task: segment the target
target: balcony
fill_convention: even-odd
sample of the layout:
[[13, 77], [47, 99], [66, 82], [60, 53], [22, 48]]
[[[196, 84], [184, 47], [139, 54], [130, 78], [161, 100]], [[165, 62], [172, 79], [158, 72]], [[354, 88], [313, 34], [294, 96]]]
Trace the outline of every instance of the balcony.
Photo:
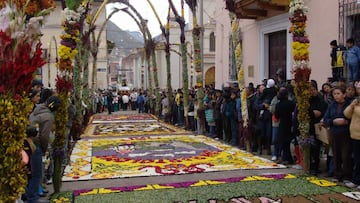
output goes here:
[[236, 14], [237, 18], [244, 19], [250, 19], [261, 20], [275, 16], [281, 14], [288, 12], [290, 0], [226, 0], [227, 9], [232, 12]]

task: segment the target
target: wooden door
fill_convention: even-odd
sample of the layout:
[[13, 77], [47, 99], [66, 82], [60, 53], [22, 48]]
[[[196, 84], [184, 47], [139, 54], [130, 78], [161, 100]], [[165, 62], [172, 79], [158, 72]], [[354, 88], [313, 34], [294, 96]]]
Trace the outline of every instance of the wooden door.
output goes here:
[[208, 69], [205, 74], [205, 85], [209, 85], [213, 84], [211, 85], [215, 84], [215, 67], [212, 67]]
[[280, 69], [282, 69], [284, 73], [286, 73], [286, 69], [287, 41], [287, 34], [286, 30], [281, 31], [272, 33], [269, 34], [269, 67], [268, 74], [269, 72], [268, 78], [276, 79], [276, 72]]

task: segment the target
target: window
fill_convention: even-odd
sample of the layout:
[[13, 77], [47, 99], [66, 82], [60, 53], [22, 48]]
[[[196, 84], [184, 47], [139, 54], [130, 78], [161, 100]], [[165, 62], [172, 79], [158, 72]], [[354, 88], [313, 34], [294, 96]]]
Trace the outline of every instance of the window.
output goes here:
[[210, 52], [215, 52], [215, 36], [214, 32], [211, 32], [210, 35], [209, 39], [210, 45]]

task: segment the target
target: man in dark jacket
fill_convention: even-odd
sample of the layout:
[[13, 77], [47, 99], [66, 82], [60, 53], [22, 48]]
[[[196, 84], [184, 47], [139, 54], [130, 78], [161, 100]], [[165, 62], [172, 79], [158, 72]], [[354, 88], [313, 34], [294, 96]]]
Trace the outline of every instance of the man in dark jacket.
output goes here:
[[[261, 97], [261, 99], [262, 103], [260, 105], [258, 109], [262, 112], [261, 115], [262, 125], [263, 123], [262, 130], [262, 136], [265, 142], [265, 145], [267, 152], [268, 155], [271, 155], [271, 151], [272, 131], [272, 114], [269, 110], [270, 104], [272, 100], [277, 94], [275, 87], [275, 82], [273, 79], [269, 79]], [[260, 152], [261, 154], [261, 149]]]
[[320, 123], [320, 121], [325, 113], [327, 108], [327, 104], [321, 96], [319, 96], [318, 89], [318, 87], [316, 81], [312, 80], [311, 83], [311, 87], [310, 92], [311, 96], [309, 101], [310, 103], [309, 113], [310, 117], [310, 124], [309, 135], [314, 137], [314, 143], [312, 143], [310, 151], [311, 156], [310, 159], [310, 172], [312, 175], [316, 175], [320, 172], [319, 167], [320, 159], [320, 155], [321, 141], [315, 138], [316, 137], [315, 132], [315, 125], [316, 123]]
[[216, 137], [220, 139], [223, 139], [223, 119], [221, 110], [223, 102], [222, 90], [216, 90], [216, 100], [215, 104], [214, 115], [216, 130]]
[[290, 149], [290, 145], [292, 138], [291, 132], [292, 122], [292, 118], [293, 112], [295, 108], [295, 104], [292, 101], [288, 100], [288, 93], [287, 89], [284, 88], [279, 91], [278, 97], [279, 101], [276, 105], [275, 110], [275, 117], [280, 120], [279, 127], [279, 139], [281, 148], [283, 165], [284, 164], [293, 164], [293, 159], [291, 155]]

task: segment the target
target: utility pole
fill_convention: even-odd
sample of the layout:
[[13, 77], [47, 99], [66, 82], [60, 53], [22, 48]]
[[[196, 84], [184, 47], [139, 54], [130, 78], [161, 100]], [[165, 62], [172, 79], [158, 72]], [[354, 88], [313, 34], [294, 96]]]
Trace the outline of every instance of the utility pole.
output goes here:
[[203, 87], [205, 87], [204, 68], [204, 58], [203, 60], [204, 54], [204, 34], [205, 28], [204, 30], [203, 15], [204, 11], [203, 4], [203, 0], [200, 0], [199, 8], [199, 12], [200, 16], [199, 17], [199, 25], [201, 30], [200, 33], [200, 51], [201, 59], [202, 81]]

